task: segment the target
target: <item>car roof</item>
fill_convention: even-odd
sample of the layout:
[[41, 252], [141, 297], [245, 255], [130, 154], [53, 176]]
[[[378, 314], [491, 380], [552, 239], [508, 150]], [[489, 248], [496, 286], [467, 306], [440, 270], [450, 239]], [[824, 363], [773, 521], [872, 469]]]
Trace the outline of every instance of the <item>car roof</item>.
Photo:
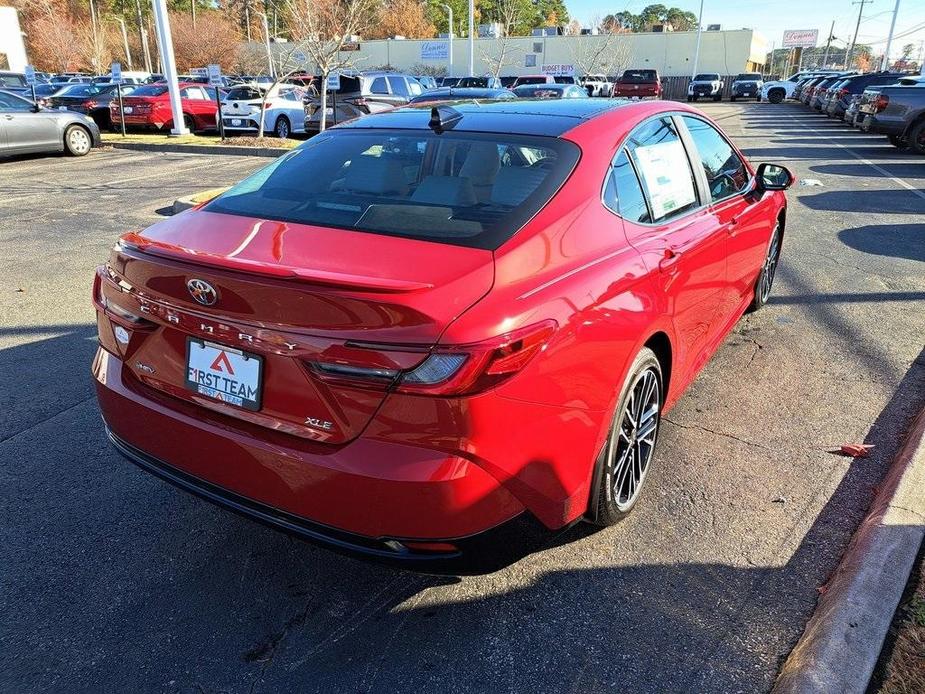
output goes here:
[[[462, 118], [453, 126], [454, 130], [472, 132], [513, 133], [528, 135], [559, 136], [595, 116], [636, 103], [629, 100], [595, 99], [573, 99], [569, 100], [547, 100], [531, 101], [511, 100], [475, 103], [471, 101], [443, 102], [441, 108], [451, 107], [462, 114]], [[432, 107], [421, 103], [359, 118], [334, 126], [338, 129], [386, 128], [403, 129], [425, 129], [429, 127]]]

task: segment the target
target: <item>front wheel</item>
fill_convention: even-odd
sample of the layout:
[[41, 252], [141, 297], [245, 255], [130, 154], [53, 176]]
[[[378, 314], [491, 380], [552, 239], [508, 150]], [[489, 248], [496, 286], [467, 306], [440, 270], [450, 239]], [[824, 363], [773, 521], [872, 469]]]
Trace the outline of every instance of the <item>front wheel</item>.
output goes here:
[[722, 95], [717, 95], [713, 97], [713, 101], [716, 102], [717, 102], [721, 101], [722, 97]]
[[784, 90], [776, 89], [769, 92], [768, 97], [768, 101], [773, 104], [777, 104], [781, 103], [784, 99]]
[[605, 527], [614, 524], [629, 514], [636, 504], [647, 477], [656, 444], [659, 428], [661, 407], [664, 401], [661, 365], [652, 350], [644, 347], [636, 357], [623, 384], [612, 424], [597, 466], [596, 493], [589, 503], [589, 519], [597, 525]]
[[735, 102], [737, 97], [735, 96], [731, 96], [730, 99], [731, 102]]
[[77, 157], [86, 155], [90, 150], [92, 146], [92, 140], [89, 131], [85, 128], [79, 125], [72, 125], [65, 130], [64, 139], [65, 149], [69, 155]]
[[753, 301], [746, 311], [751, 312], [756, 311], [765, 305], [769, 298], [779, 259], [781, 247], [781, 232], [779, 223], [774, 230], [765, 259], [755, 285]]
[[906, 149], [909, 147], [909, 143], [903, 137], [895, 135], [889, 135], [888, 138], [889, 142], [895, 147], [902, 149]]

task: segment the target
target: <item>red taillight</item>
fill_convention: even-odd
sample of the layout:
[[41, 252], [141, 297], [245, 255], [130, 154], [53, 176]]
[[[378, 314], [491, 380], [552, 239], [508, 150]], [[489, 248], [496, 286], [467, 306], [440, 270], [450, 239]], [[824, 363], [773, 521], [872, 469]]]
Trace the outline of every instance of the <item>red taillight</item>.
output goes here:
[[843, 99], [848, 95], [849, 91], [847, 88], [843, 88], [839, 89], [836, 95], [837, 100], [838, 99]]
[[875, 111], [879, 112], [885, 110], [889, 103], [889, 97], [886, 95], [878, 95], [874, 102]]
[[403, 370], [378, 366], [362, 366], [353, 364], [330, 362], [313, 362], [309, 364], [316, 376], [326, 381], [341, 382], [348, 385], [385, 390], [391, 387], [400, 392], [432, 396], [454, 396], [474, 394], [496, 386], [522, 370], [536, 354], [543, 350], [557, 327], [556, 321], [548, 320], [479, 343], [457, 346], [436, 347], [422, 360], [415, 358], [416, 364]]
[[402, 375], [397, 384], [397, 390], [401, 392], [439, 396], [447, 396], [477, 393], [496, 386], [522, 370], [535, 355], [544, 349], [549, 339], [558, 327], [555, 321], [547, 320], [480, 343], [456, 347], [438, 348], [416, 368]]
[[96, 101], [92, 100], [88, 100], [85, 104], [86, 108], [89, 109], [94, 109], [98, 107], [98, 103]]

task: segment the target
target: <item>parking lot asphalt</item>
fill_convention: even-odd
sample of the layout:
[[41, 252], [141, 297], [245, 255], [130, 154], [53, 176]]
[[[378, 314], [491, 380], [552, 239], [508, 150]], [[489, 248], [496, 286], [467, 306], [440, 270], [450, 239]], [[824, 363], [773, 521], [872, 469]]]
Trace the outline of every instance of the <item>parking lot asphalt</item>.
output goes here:
[[[816, 597], [861, 519], [910, 419], [925, 401], [925, 160], [790, 104], [705, 104], [752, 161], [786, 163], [800, 177], [820, 183], [792, 188], [782, 260], [770, 305], [743, 319], [667, 420], [644, 498], [624, 523], [595, 533], [579, 525], [510, 567], [484, 577], [428, 577], [369, 564], [298, 542], [177, 491], [124, 461], [106, 442], [88, 374], [96, 340], [90, 277], [120, 232], [149, 225], [180, 194], [231, 183], [267, 162], [256, 158], [99, 151], [81, 159], [46, 157], [0, 161], [0, 642], [0, 691], [265, 692], [531, 691], [536, 692], [754, 692], [767, 690], [814, 608]], [[849, 441], [874, 443], [870, 457], [851, 460], [828, 452]]]

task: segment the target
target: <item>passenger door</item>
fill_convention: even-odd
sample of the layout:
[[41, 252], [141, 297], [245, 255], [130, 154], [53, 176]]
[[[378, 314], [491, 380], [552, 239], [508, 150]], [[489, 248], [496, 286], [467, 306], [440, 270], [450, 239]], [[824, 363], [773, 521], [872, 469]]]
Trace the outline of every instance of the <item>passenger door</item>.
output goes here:
[[62, 149], [63, 145], [54, 115], [49, 113], [35, 113], [31, 102], [11, 94], [0, 94], [0, 120], [3, 124], [6, 135], [8, 153]]
[[605, 204], [622, 216], [628, 241], [641, 255], [658, 289], [664, 293], [667, 310], [671, 317], [679, 343], [679, 359], [685, 372], [698, 369], [709, 355], [708, 348], [717, 328], [720, 300], [725, 287], [727, 242], [725, 233], [703, 203], [704, 192], [691, 167], [687, 151], [672, 116], [663, 116], [647, 121], [632, 132], [614, 162], [605, 192]]
[[728, 291], [723, 304], [726, 322], [737, 319], [744, 300], [750, 297], [769, 244], [774, 223], [763, 210], [761, 199], [748, 194], [752, 189], [752, 176], [747, 166], [735, 149], [715, 127], [703, 119], [690, 115], [684, 115], [679, 117], [690, 136], [694, 150], [694, 160], [699, 159], [710, 196], [710, 213], [715, 216], [717, 225], [728, 235], [727, 275]]

